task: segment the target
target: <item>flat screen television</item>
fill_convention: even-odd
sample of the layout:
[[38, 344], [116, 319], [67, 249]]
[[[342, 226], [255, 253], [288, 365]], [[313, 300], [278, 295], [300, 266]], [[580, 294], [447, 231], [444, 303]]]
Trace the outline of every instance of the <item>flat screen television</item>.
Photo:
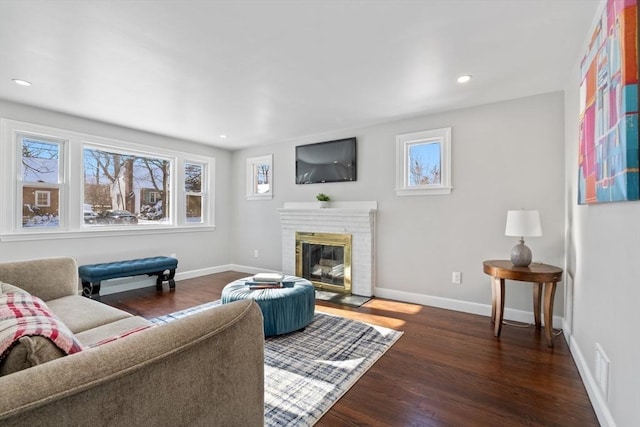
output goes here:
[[356, 137], [323, 142], [305, 145], [296, 146], [296, 184], [307, 184], [333, 182], [356, 181]]

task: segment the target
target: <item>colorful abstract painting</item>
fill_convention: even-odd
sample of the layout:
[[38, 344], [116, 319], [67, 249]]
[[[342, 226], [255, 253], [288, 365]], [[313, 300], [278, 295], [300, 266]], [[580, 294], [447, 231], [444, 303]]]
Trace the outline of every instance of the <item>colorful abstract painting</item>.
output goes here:
[[639, 148], [638, 143], [638, 43], [637, 0], [608, 0], [591, 36], [586, 53], [581, 64], [579, 147], [579, 171], [578, 204], [588, 204], [633, 200], [640, 200]]

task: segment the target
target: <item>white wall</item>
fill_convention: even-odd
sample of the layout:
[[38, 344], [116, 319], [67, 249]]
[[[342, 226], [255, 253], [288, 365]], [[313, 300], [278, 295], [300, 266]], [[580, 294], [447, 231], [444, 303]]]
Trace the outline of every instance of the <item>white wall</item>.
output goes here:
[[[215, 218], [217, 227], [215, 231], [205, 232], [199, 231], [167, 234], [160, 232], [142, 236], [122, 237], [108, 237], [9, 242], [0, 241], [0, 258], [2, 262], [52, 256], [72, 256], [81, 264], [176, 253], [179, 260], [178, 273], [211, 269], [216, 266], [227, 266], [230, 262], [230, 252], [228, 243], [230, 239], [230, 222], [228, 178], [230, 174], [230, 152], [197, 144], [133, 130], [0, 100], [0, 117], [43, 125], [136, 143], [181, 150], [190, 153], [215, 157], [216, 161], [216, 199]], [[8, 203], [7, 195], [1, 194], [0, 203]]]
[[[638, 328], [640, 324], [640, 311], [637, 306], [640, 299], [640, 202], [625, 202], [583, 206], [577, 205], [579, 88], [579, 63], [576, 63], [566, 89], [566, 198], [567, 224], [566, 247], [566, 270], [573, 278], [573, 297], [568, 299], [567, 321], [571, 325], [570, 338], [571, 349], [602, 425], [639, 426], [640, 382], [640, 343]], [[610, 375], [607, 401], [594, 382], [595, 368], [595, 343], [599, 343], [610, 360]]]
[[[482, 272], [482, 260], [507, 258], [516, 239], [503, 236], [507, 209], [531, 208], [540, 209], [544, 236], [527, 240], [536, 261], [559, 265], [563, 263], [564, 227], [563, 205], [564, 195], [564, 117], [562, 92], [543, 95], [388, 123], [347, 132], [340, 132], [239, 151], [233, 154], [233, 261], [237, 264], [276, 270], [281, 269], [281, 231], [277, 209], [286, 202], [315, 200], [315, 194], [323, 192], [340, 201], [377, 200], [379, 208], [377, 220], [377, 295], [402, 300], [449, 307], [488, 314], [491, 297], [489, 277]], [[452, 126], [453, 192], [450, 196], [425, 196], [399, 197], [395, 195], [395, 136], [398, 134]], [[356, 135], [358, 139], [358, 182], [295, 185], [295, 145]], [[269, 201], [247, 201], [245, 197], [246, 158], [272, 153], [274, 157], [274, 199]], [[521, 282], [509, 282], [505, 306], [527, 313], [508, 311], [507, 316], [529, 318], [532, 308], [531, 286]], [[451, 285], [452, 271], [462, 271], [462, 285]], [[561, 286], [556, 297], [556, 314], [562, 313], [563, 302]], [[259, 250], [260, 258], [253, 258], [254, 248]]]

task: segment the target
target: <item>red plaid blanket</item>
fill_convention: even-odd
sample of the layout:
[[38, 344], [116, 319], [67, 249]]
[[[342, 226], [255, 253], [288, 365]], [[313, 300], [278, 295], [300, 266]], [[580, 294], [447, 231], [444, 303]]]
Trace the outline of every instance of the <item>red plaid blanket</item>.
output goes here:
[[72, 332], [53, 314], [42, 300], [37, 297], [28, 294], [9, 293], [0, 295], [0, 361], [5, 357], [21, 337], [30, 336], [41, 336], [49, 339], [58, 347], [67, 354], [72, 354], [83, 350], [82, 346], [75, 338]]

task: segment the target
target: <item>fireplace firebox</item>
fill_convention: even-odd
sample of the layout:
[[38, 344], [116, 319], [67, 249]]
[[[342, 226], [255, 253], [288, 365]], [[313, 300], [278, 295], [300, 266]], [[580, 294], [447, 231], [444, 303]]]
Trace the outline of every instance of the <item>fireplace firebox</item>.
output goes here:
[[296, 232], [296, 275], [312, 282], [317, 289], [321, 289], [344, 293], [351, 294], [351, 268], [352, 234]]

